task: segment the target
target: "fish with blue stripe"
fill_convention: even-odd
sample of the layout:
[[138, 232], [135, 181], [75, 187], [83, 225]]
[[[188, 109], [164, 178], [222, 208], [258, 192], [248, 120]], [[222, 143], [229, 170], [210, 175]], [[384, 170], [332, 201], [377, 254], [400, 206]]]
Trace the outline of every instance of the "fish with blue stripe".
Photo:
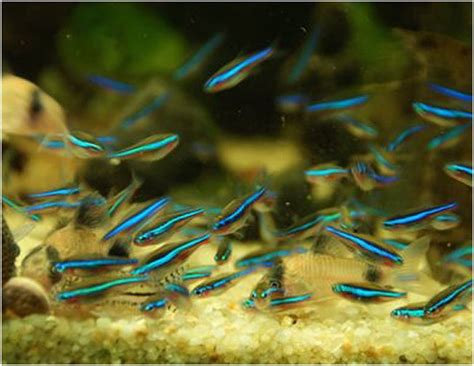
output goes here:
[[279, 231], [276, 233], [276, 237], [280, 240], [286, 240], [290, 239], [300, 241], [315, 236], [321, 229], [323, 225], [340, 220], [342, 216], [339, 209], [330, 208], [328, 209], [321, 210], [306, 216], [299, 220], [294, 224], [287, 228]]
[[71, 152], [75, 157], [83, 159], [94, 158], [103, 156], [106, 152], [105, 147], [97, 139], [97, 138], [87, 133], [80, 131], [73, 131], [68, 134], [64, 137], [65, 145], [67, 151]]
[[461, 219], [460, 216], [453, 213], [445, 213], [434, 217], [431, 222], [431, 226], [436, 230], [442, 231], [443, 230], [448, 230], [457, 227], [461, 223]]
[[138, 283], [144, 282], [149, 280], [148, 276], [138, 276], [134, 277], [126, 277], [120, 278], [104, 281], [94, 281], [93, 283], [86, 285], [80, 285], [71, 289], [64, 291], [59, 292], [56, 296], [56, 299], [60, 301], [75, 301], [83, 299], [94, 299], [99, 296], [103, 296], [107, 291], [116, 287], [122, 287], [128, 285], [135, 285]]
[[107, 269], [114, 266], [121, 266], [134, 265], [138, 263], [138, 259], [134, 258], [126, 258], [102, 257], [100, 258], [83, 258], [71, 259], [59, 262], [54, 262], [52, 265], [53, 270], [60, 273], [79, 269], [82, 270], [100, 270]]
[[413, 102], [413, 108], [418, 115], [424, 119], [428, 121], [438, 125], [442, 127], [451, 127], [456, 125], [460, 122], [458, 121], [467, 119], [472, 120], [472, 113], [467, 111], [462, 110], [452, 109], [435, 106], [420, 102]]
[[464, 102], [471, 103], [473, 99], [471, 94], [464, 93], [441, 85], [433, 83], [428, 83], [429, 87], [434, 91], [443, 95], [453, 98], [457, 99]]
[[363, 122], [352, 117], [348, 115], [341, 115], [336, 118], [336, 120], [343, 124], [347, 131], [356, 137], [363, 139], [368, 139], [368, 140], [377, 138], [379, 134], [378, 130], [371, 123], [367, 122]]
[[312, 167], [304, 171], [306, 181], [312, 184], [325, 184], [334, 183], [340, 180], [349, 177], [350, 171], [337, 165], [330, 163], [324, 163]]
[[472, 288], [472, 278], [460, 284], [453, 285], [443, 290], [428, 301], [425, 306], [426, 316], [430, 318], [435, 318], [445, 311], [460, 310], [465, 307], [465, 303], [471, 300]]
[[378, 285], [369, 283], [339, 283], [332, 286], [333, 292], [349, 300], [360, 302], [378, 302], [395, 300], [406, 297], [407, 292], [400, 292], [388, 289]]
[[62, 201], [47, 201], [40, 203], [24, 207], [25, 212], [29, 214], [44, 214], [53, 212], [60, 209], [75, 209], [81, 206], [81, 201], [74, 202]]
[[414, 211], [407, 214], [402, 215], [393, 217], [385, 220], [383, 224], [384, 229], [393, 231], [394, 230], [403, 230], [414, 231], [419, 230], [425, 227], [431, 222], [434, 217], [441, 214], [454, 209], [459, 205], [454, 201], [449, 203], [419, 210]]
[[234, 286], [237, 282], [239, 280], [245, 276], [255, 272], [256, 268], [254, 267], [250, 267], [243, 270], [229, 274], [223, 274], [211, 279], [210, 280], [196, 286], [190, 293], [194, 296], [202, 297], [212, 295], [217, 295], [221, 294], [229, 289]]
[[225, 36], [223, 33], [217, 33], [208, 40], [205, 43], [202, 47], [197, 50], [195, 54], [181, 66], [177, 69], [173, 75], [174, 80], [181, 80], [189, 76], [197, 70], [216, 49], [224, 42]]
[[159, 134], [157, 135], [149, 136], [136, 144], [118, 151], [109, 153], [106, 158], [122, 160], [133, 159], [147, 162], [160, 160], [166, 156], [178, 146], [179, 142], [179, 136], [175, 134]]
[[404, 261], [401, 255], [399, 254], [384, 243], [375, 238], [365, 234], [356, 234], [340, 229], [338, 229], [332, 226], [326, 226], [325, 230], [334, 237], [339, 240], [351, 249], [356, 251], [366, 257], [371, 259], [376, 263], [382, 264], [390, 266], [397, 265], [402, 265]]
[[391, 317], [406, 322], [413, 324], [424, 325], [431, 325], [435, 321], [426, 317], [425, 303], [421, 302], [416, 302], [418, 303], [413, 303], [408, 305], [397, 308], [391, 311]]
[[463, 124], [452, 128], [435, 137], [428, 142], [427, 146], [428, 150], [441, 149], [451, 148], [457, 144], [467, 130], [472, 127], [472, 122], [468, 122], [470, 123]]
[[80, 188], [78, 187], [62, 187], [64, 188], [55, 189], [37, 193], [34, 193], [26, 195], [27, 198], [33, 200], [37, 200], [48, 199], [54, 197], [61, 197], [75, 195], [80, 193]]
[[213, 271], [215, 270], [216, 266], [212, 265], [210, 266], [201, 266], [187, 269], [181, 276], [181, 280], [184, 281], [192, 281], [204, 278], [209, 277], [211, 276]]
[[315, 26], [313, 30], [308, 34], [307, 38], [304, 43], [299, 56], [296, 62], [290, 72], [287, 79], [287, 84], [293, 84], [297, 82], [301, 77], [309, 63], [310, 59], [316, 48], [319, 35], [320, 32], [319, 27]]
[[171, 198], [165, 197], [154, 200], [143, 208], [139, 210], [135, 213], [127, 217], [123, 220], [107, 233], [106, 233], [102, 239], [104, 241], [110, 240], [112, 238], [124, 233], [128, 232], [137, 228], [137, 226], [143, 225], [155, 216], [159, 212], [164, 209], [169, 202]]
[[376, 188], [382, 188], [393, 183], [397, 182], [399, 178], [395, 176], [390, 175], [390, 176], [378, 174], [370, 165], [362, 161], [358, 160], [353, 163], [350, 168], [351, 173], [354, 180], [357, 186], [364, 191], [368, 191], [372, 190]]
[[248, 77], [253, 69], [272, 56], [275, 51], [273, 47], [268, 47], [266, 48], [247, 56], [240, 57], [226, 65], [219, 70], [207, 80], [204, 86], [204, 91], [208, 93], [214, 93], [234, 87], [240, 83]]
[[174, 243], [166, 244], [153, 252], [146, 258], [140, 266], [131, 271], [131, 275], [140, 275], [160, 270], [166, 269], [170, 267], [178, 265], [196, 250], [203, 245], [209, 243], [211, 235], [208, 233], [192, 239]]
[[451, 177], [468, 186], [472, 187], [473, 181], [472, 183], [473, 173], [472, 164], [466, 163], [449, 163], [444, 166], [444, 171]]
[[110, 217], [114, 217], [120, 209], [128, 203], [136, 192], [142, 185], [143, 181], [133, 176], [132, 181], [129, 186], [128, 186], [120, 192], [107, 201], [107, 212]]
[[103, 76], [95, 75], [91, 75], [87, 77], [88, 81], [101, 87], [123, 94], [131, 94], [135, 92], [136, 88], [132, 85], [119, 81], [108, 78]]
[[394, 163], [395, 158], [392, 154], [373, 144], [369, 144], [369, 149], [374, 158], [375, 162], [377, 165], [378, 169], [381, 173], [389, 176], [397, 174], [398, 170], [398, 166]]
[[30, 214], [26, 212], [25, 206], [23, 206], [19, 203], [2, 194], [2, 205], [6, 205], [6, 206], [11, 208], [22, 215], [23, 215], [36, 222], [40, 221], [41, 220], [41, 216], [36, 214]]
[[402, 144], [406, 143], [406, 141], [416, 134], [426, 129], [428, 126], [421, 124], [417, 124], [407, 128], [404, 130], [398, 135], [387, 145], [386, 150], [389, 152], [394, 152], [398, 150]]
[[136, 112], [124, 118], [121, 124], [121, 129], [126, 129], [130, 128], [136, 124], [137, 122], [146, 117], [161, 107], [165, 103], [169, 100], [169, 93], [163, 93], [155, 98], [149, 103], [144, 106]]
[[343, 110], [350, 108], [356, 107], [366, 103], [369, 99], [369, 95], [362, 95], [345, 99], [328, 101], [315, 103], [311, 104], [306, 107], [306, 111], [309, 112], [332, 111], [336, 111]]
[[267, 249], [263, 249], [252, 252], [241, 258], [236, 261], [235, 264], [236, 267], [263, 266], [267, 266], [273, 264], [278, 258], [292, 255], [297, 254], [306, 253], [308, 250], [302, 247], [279, 247], [277, 248]]
[[472, 268], [472, 259], [473, 249], [472, 242], [469, 242], [468, 245], [457, 249], [443, 257], [442, 262], [445, 263], [457, 263], [462, 265], [468, 267]]
[[260, 187], [253, 193], [243, 198], [233, 200], [223, 209], [221, 213], [214, 221], [212, 228], [213, 233], [219, 235], [226, 235], [234, 233], [244, 226], [254, 204], [263, 197], [266, 192], [266, 187]]
[[150, 227], [144, 229], [136, 234], [133, 240], [133, 243], [138, 246], [146, 246], [164, 242], [177, 232], [177, 230], [185, 225], [196, 217], [204, 213], [203, 209], [198, 208], [198, 209], [185, 210], [177, 212], [161, 217], [158, 221], [153, 223]]

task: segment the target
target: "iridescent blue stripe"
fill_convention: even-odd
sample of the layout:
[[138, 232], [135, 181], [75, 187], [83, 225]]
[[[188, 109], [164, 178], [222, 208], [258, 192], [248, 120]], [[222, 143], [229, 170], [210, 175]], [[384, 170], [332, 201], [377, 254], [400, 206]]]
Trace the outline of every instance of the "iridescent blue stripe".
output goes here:
[[165, 197], [155, 201], [146, 207], [135, 214], [127, 218], [121, 222], [105, 235], [102, 240], [108, 240], [122, 232], [126, 231], [141, 223], [155, 214], [166, 205], [169, 203], [170, 199], [171, 198]]
[[325, 230], [329, 232], [340, 238], [346, 239], [362, 250], [370, 253], [382, 258], [388, 259], [392, 262], [403, 264], [403, 258], [397, 254], [389, 251], [373, 242], [364, 239], [357, 236], [341, 230], [331, 226], [327, 226]]
[[388, 152], [393, 152], [405, 141], [410, 137], [416, 133], [421, 131], [427, 128], [427, 126], [422, 124], [418, 124], [413, 126], [412, 126], [403, 131], [392, 141], [388, 144], [387, 149]]
[[107, 290], [111, 288], [123, 285], [134, 283], [143, 282], [149, 280], [148, 276], [141, 276], [137, 277], [131, 277], [123, 278], [102, 283], [90, 286], [69, 291], [65, 291], [61, 292], [57, 295], [57, 300], [69, 300], [74, 298], [88, 296], [92, 296], [98, 294]]
[[465, 102], [472, 102], [472, 95], [465, 93], [436, 84], [432, 83], [428, 84], [432, 90], [439, 93], [449, 97], [452, 97]]
[[397, 226], [409, 225], [414, 224], [423, 220], [430, 216], [435, 215], [444, 211], [456, 208], [458, 206], [457, 202], [452, 202], [447, 204], [433, 207], [422, 211], [412, 213], [402, 216], [395, 217], [384, 221], [384, 227], [389, 228]]
[[353, 107], [365, 103], [369, 99], [369, 95], [364, 95], [346, 99], [324, 102], [317, 103], [307, 106], [306, 110], [309, 112], [312, 112], [324, 110], [335, 110]]
[[165, 266], [172, 262], [181, 255], [185, 251], [201, 244], [209, 239], [211, 235], [210, 234], [206, 234], [201, 236], [185, 242], [180, 245], [172, 250], [147, 264], [138, 267], [131, 271], [131, 275], [137, 275], [144, 274], [157, 269], [161, 267]]
[[254, 203], [263, 196], [266, 191], [266, 188], [262, 187], [255, 192], [244, 200], [241, 205], [237, 208], [230, 214], [226, 216], [218, 221], [213, 225], [213, 230], [217, 230], [234, 222], [241, 218], [245, 211]]

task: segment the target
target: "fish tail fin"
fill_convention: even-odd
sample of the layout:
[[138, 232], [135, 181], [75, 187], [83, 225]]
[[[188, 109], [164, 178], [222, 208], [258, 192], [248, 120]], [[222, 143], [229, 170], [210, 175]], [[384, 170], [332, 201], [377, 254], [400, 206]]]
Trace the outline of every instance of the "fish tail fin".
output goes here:
[[394, 286], [423, 295], [427, 295], [431, 296], [439, 290], [439, 284], [431, 277], [426, 258], [426, 254], [430, 243], [430, 237], [426, 235], [414, 241], [403, 252], [404, 263], [401, 267], [394, 270], [393, 275], [393, 282]]

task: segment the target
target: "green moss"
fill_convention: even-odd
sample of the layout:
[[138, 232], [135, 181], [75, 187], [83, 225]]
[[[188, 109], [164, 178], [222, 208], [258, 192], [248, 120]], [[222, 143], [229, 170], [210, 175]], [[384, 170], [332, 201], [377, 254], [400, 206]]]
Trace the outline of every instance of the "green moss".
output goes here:
[[113, 77], [126, 77], [131, 79], [152, 74], [166, 73], [175, 69], [184, 56], [187, 48], [184, 38], [178, 33], [164, 20], [141, 4], [125, 3], [88, 3], [79, 5], [73, 12], [65, 29], [58, 34], [58, 52], [63, 63], [70, 72], [81, 77], [90, 73], [107, 75]]

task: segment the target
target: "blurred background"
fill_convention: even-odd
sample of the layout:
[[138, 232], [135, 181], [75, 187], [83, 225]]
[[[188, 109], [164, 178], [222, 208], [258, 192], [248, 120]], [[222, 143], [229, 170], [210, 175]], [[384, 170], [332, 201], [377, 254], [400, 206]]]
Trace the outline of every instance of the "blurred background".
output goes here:
[[[379, 131], [378, 144], [384, 144], [417, 119], [410, 104], [416, 100], [446, 100], [429, 91], [425, 83], [433, 82], [469, 92], [472, 84], [471, 58], [472, 3], [319, 3], [279, 4], [117, 3], [109, 3], [3, 4], [3, 73], [11, 73], [34, 82], [61, 104], [66, 112], [68, 127], [96, 134], [104, 134], [147, 100], [165, 91], [171, 96], [167, 103], [131, 130], [117, 133], [120, 143], [125, 146], [153, 133], [175, 132], [181, 135], [180, 147], [164, 160], [151, 164], [129, 163], [113, 166], [99, 158], [83, 162], [77, 169], [90, 186], [107, 195], [112, 187], [122, 188], [129, 183], [131, 171], [146, 179], [139, 200], [170, 192], [190, 204], [204, 197], [219, 207], [231, 197], [250, 191], [264, 169], [279, 195], [277, 219], [281, 225], [292, 223], [294, 218], [321, 208], [337, 205], [352, 196], [393, 213], [404, 209], [456, 199], [460, 201], [463, 223], [453, 237], [463, 241], [471, 225], [470, 190], [455, 182], [442, 171], [443, 164], [452, 160], [470, 160], [472, 143], [462, 143], [444, 152], [429, 153], [422, 148], [438, 132], [422, 136], [410, 146], [400, 182], [389, 189], [366, 193], [342, 186], [315, 197], [301, 172], [312, 165], [331, 161], [346, 166], [355, 155], [367, 153], [368, 145], [328, 119], [278, 110], [275, 100], [283, 94], [304, 94], [311, 101], [349, 97], [365, 93], [371, 94], [370, 104], [355, 113], [358, 118], [372, 121]], [[278, 53], [241, 84], [224, 92], [213, 94], [203, 93], [203, 84], [215, 71], [235, 58], [261, 49], [274, 44]], [[172, 74], [204, 44], [219, 32], [225, 35], [224, 41], [197, 71], [184, 80], [175, 81]], [[10, 141], [4, 148], [13, 148], [8, 164], [11, 181], [3, 187], [13, 190], [34, 190], [32, 182], [20, 182], [32, 156]], [[288, 77], [310, 33], [317, 28], [318, 34], [315, 50], [300, 79], [290, 82]], [[119, 80], [136, 86], [138, 93], [124, 96], [106, 91], [88, 82], [87, 77], [92, 74]]]

